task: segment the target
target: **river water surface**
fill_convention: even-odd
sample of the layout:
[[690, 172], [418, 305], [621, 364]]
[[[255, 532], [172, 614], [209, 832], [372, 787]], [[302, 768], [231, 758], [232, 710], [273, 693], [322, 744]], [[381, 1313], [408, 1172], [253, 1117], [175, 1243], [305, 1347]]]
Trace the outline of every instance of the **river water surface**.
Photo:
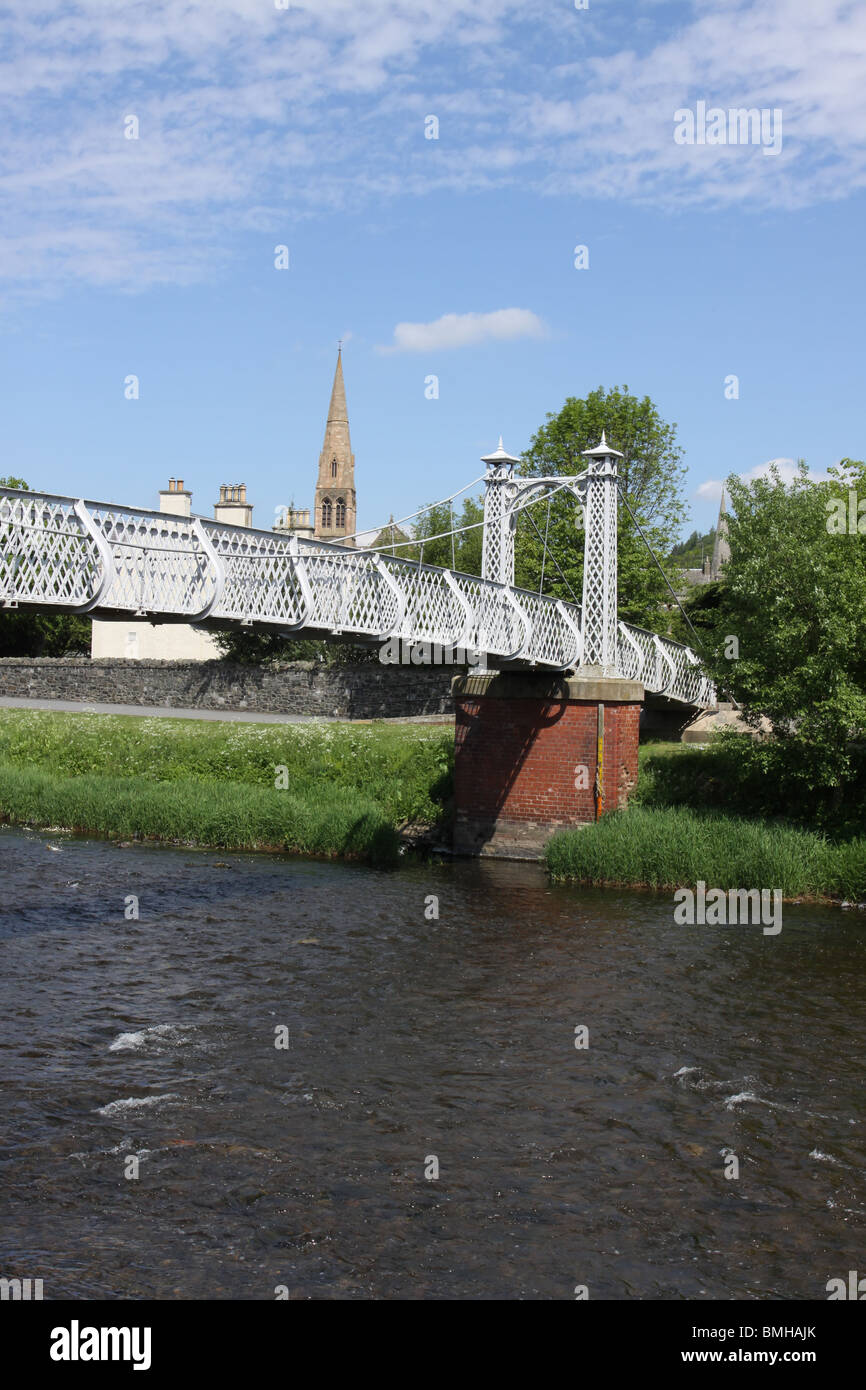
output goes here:
[[[865, 929], [863, 913], [786, 906], [782, 933], [765, 937], [759, 927], [678, 927], [670, 896], [552, 887], [538, 867], [468, 862], [408, 866], [395, 873], [298, 859], [197, 852], [0, 830], [0, 991], [3, 1142], [0, 1181], [0, 1275], [43, 1278], [45, 1297], [176, 1298], [353, 1298], [572, 1299], [579, 1284], [594, 1298], [825, 1298], [827, 1280], [864, 1267], [866, 1211], [863, 1098]], [[739, 1159], [739, 1179], [724, 1177], [729, 1152]], [[589, 1048], [575, 1049], [578, 1026], [589, 1028]]]

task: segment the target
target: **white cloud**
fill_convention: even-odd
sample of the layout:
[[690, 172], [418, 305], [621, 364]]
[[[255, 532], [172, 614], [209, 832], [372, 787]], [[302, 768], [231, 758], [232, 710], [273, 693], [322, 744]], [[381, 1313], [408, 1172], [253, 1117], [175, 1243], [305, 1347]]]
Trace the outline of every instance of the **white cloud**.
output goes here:
[[[748, 483], [762, 477], [767, 477], [773, 468], [777, 469], [781, 479], [786, 484], [793, 482], [798, 473], [796, 460], [785, 457], [779, 457], [753, 466], [752, 468], [738, 475], [743, 482]], [[697, 499], [719, 501], [724, 487], [724, 480], [710, 479], [699, 485], [694, 494]], [[809, 479], [816, 482], [826, 481], [829, 476], [825, 473], [809, 469], [808, 474]]]
[[[523, 196], [601, 198], [668, 207], [794, 208], [845, 198], [866, 186], [866, 7], [843, 0], [697, 0], [677, 7], [647, 6], [638, 25], [631, 8], [605, 7], [604, 19], [544, 0], [295, 0], [284, 12], [267, 0], [158, 0], [117, 6], [102, 0], [29, 0], [6, 13], [0, 64], [0, 278], [43, 286], [77, 279], [137, 289], [156, 281], [207, 276], [232, 253], [232, 235], [259, 229], [265, 238], [318, 211], [396, 197], [520, 188]], [[702, 100], [723, 107], [780, 108], [785, 144], [775, 159], [750, 146], [680, 146], [673, 141], [674, 111]], [[424, 141], [422, 118], [431, 111], [441, 117], [441, 139]], [[140, 140], [123, 139], [122, 119], [131, 112], [141, 119]]]
[[429, 323], [400, 322], [394, 328], [394, 344], [388, 347], [380, 347], [378, 351], [387, 353], [433, 351], [471, 346], [490, 341], [510, 341], [521, 338], [543, 338], [547, 330], [542, 320], [529, 309], [509, 308], [483, 313], [447, 314]]

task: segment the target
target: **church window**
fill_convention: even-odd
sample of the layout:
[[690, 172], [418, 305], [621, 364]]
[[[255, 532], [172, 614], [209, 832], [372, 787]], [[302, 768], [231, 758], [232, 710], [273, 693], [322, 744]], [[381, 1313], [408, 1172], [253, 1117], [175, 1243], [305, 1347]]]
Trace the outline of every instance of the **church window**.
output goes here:
[[322, 527], [326, 529], [330, 529], [332, 522], [332, 504], [330, 498], [325, 498], [322, 503]]
[[334, 455], [331, 462], [331, 474], [332, 478], [336, 478], [337, 474], [337, 460]]
[[344, 528], [346, 524], [346, 506], [345, 499], [341, 497], [336, 500], [336, 521], [335, 523], [337, 528]]

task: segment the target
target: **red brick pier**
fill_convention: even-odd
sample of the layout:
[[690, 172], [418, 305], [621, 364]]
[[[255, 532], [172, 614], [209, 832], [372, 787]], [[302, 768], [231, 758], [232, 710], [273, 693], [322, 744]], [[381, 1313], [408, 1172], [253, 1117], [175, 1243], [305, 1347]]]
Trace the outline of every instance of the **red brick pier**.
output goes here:
[[[454, 849], [457, 854], [536, 859], [554, 830], [595, 821], [599, 808], [604, 813], [624, 806], [637, 780], [639, 716], [645, 690], [639, 682], [582, 675], [560, 676], [522, 672], [495, 672], [490, 674], [457, 676], [452, 684], [456, 712]], [[603, 732], [602, 777], [598, 779], [598, 733]]]

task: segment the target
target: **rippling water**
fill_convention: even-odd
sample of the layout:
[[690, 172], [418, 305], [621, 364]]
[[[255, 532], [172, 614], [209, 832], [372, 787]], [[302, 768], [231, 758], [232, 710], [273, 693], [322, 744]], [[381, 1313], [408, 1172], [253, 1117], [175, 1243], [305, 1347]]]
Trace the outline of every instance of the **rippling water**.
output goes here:
[[[3, 1126], [0, 1275], [43, 1277], [46, 1297], [271, 1298], [281, 1284], [292, 1298], [572, 1298], [575, 1284], [587, 1284], [591, 1298], [824, 1298], [826, 1281], [862, 1267], [866, 1168], [863, 1146], [863, 914], [787, 907], [780, 936], [764, 937], [758, 928], [677, 927], [668, 896], [551, 887], [536, 867], [478, 863], [412, 865], [395, 874], [302, 860], [134, 847], [0, 830]], [[740, 1180], [724, 1179], [725, 1151], [740, 1157]], [[140, 920], [124, 920], [126, 896], [140, 898]], [[589, 1027], [589, 1050], [574, 1049], [575, 1026]], [[129, 1154], [139, 1157], [139, 1180], [123, 1177]], [[289, 1049], [274, 1048], [277, 1026], [289, 1027]], [[439, 921], [425, 919], [428, 896], [439, 897]], [[439, 1179], [425, 1178], [428, 1157], [438, 1158]]]

